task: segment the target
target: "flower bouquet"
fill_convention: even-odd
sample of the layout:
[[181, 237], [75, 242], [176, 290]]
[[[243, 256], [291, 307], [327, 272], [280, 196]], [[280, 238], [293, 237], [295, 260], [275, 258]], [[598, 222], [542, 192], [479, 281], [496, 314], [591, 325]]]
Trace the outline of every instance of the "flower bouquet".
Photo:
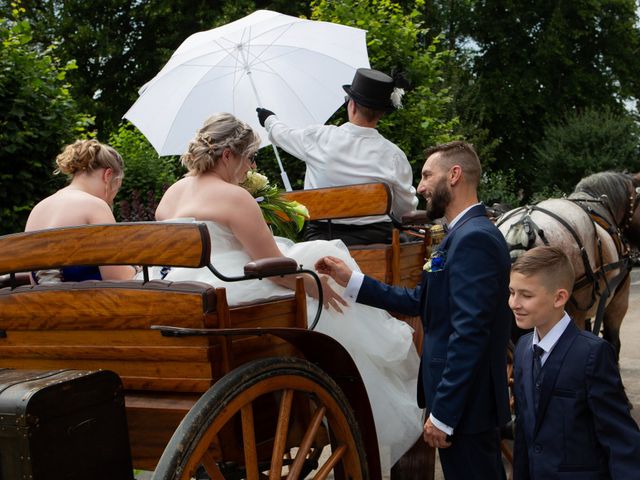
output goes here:
[[249, 191], [259, 204], [265, 221], [269, 224], [275, 235], [286, 237], [292, 240], [297, 240], [297, 235], [302, 229], [305, 221], [310, 217], [307, 208], [298, 202], [285, 200], [277, 186], [271, 185], [268, 178], [255, 170], [248, 170], [246, 180], [240, 185], [248, 191]]

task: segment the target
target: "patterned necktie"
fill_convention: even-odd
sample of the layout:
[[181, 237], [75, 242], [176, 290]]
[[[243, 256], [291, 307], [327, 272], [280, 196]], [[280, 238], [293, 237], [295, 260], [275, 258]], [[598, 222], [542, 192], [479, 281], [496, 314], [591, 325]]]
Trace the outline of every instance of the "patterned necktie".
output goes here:
[[543, 354], [546, 353], [544, 349], [537, 345], [533, 345], [533, 376], [534, 398], [534, 406], [537, 413], [538, 407], [540, 394], [541, 384], [542, 379], [540, 375], [542, 367], [541, 359]]

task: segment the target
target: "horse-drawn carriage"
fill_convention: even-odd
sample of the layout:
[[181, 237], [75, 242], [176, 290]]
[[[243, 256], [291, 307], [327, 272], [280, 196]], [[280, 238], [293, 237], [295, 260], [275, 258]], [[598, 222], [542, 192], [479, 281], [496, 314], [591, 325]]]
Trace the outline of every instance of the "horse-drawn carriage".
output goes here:
[[[290, 297], [243, 306], [228, 306], [224, 289], [202, 283], [148, 280], [148, 266], [210, 267], [211, 242], [205, 224], [151, 222], [57, 228], [0, 237], [0, 274], [9, 274], [8, 285], [0, 289], [0, 368], [36, 370], [112, 370], [120, 376], [124, 387], [128, 433], [134, 468], [153, 471], [156, 479], [191, 479], [204, 473], [213, 479], [327, 478], [378, 479], [381, 475], [375, 427], [365, 387], [350, 355], [336, 340], [308, 328], [306, 295], [301, 275], [314, 273], [299, 269], [292, 259], [267, 259], [246, 265], [244, 278], [254, 281], [276, 275], [297, 274], [296, 289]], [[419, 272], [428, 246], [422, 241], [413, 244], [369, 247], [352, 251], [356, 260], [372, 259], [369, 270], [363, 261], [363, 271], [407, 285], [417, 279], [402, 272]], [[19, 286], [16, 273], [84, 265], [123, 265], [139, 265], [145, 267], [144, 281], [89, 281]], [[353, 199], [358, 190], [326, 190], [319, 201], [304, 200], [316, 219], [389, 212], [388, 189], [383, 185], [358, 187], [367, 190], [366, 208], [353, 213], [343, 207], [363, 204]], [[317, 205], [325, 205], [329, 198], [346, 198], [350, 200], [337, 203], [332, 213], [314, 215]], [[384, 203], [383, 211], [377, 211], [376, 203]]]

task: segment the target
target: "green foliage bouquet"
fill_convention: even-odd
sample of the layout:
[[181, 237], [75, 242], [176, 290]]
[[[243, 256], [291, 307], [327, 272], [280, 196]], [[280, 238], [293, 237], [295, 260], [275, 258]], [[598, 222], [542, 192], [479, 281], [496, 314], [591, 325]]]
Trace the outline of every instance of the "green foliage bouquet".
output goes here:
[[271, 228], [275, 235], [283, 236], [295, 241], [298, 239], [298, 233], [302, 230], [304, 223], [309, 217], [308, 209], [303, 205], [298, 202], [285, 200], [282, 196], [281, 192], [277, 186], [271, 184], [266, 176], [254, 170], [247, 171], [247, 179], [240, 185], [251, 193], [258, 202], [265, 220]]

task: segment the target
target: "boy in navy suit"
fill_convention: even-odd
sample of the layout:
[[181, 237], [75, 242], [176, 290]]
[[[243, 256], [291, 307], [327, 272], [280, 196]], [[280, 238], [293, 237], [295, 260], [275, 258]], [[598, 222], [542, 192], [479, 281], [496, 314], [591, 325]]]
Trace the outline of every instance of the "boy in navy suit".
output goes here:
[[514, 480], [531, 479], [625, 479], [640, 478], [640, 432], [629, 411], [613, 348], [604, 340], [588, 332], [579, 330], [563, 309], [570, 297], [574, 280], [574, 272], [570, 261], [561, 249], [554, 247], [538, 247], [527, 251], [512, 266], [509, 303], [519, 328], [535, 330], [519, 339], [515, 355], [516, 439], [514, 447]]

